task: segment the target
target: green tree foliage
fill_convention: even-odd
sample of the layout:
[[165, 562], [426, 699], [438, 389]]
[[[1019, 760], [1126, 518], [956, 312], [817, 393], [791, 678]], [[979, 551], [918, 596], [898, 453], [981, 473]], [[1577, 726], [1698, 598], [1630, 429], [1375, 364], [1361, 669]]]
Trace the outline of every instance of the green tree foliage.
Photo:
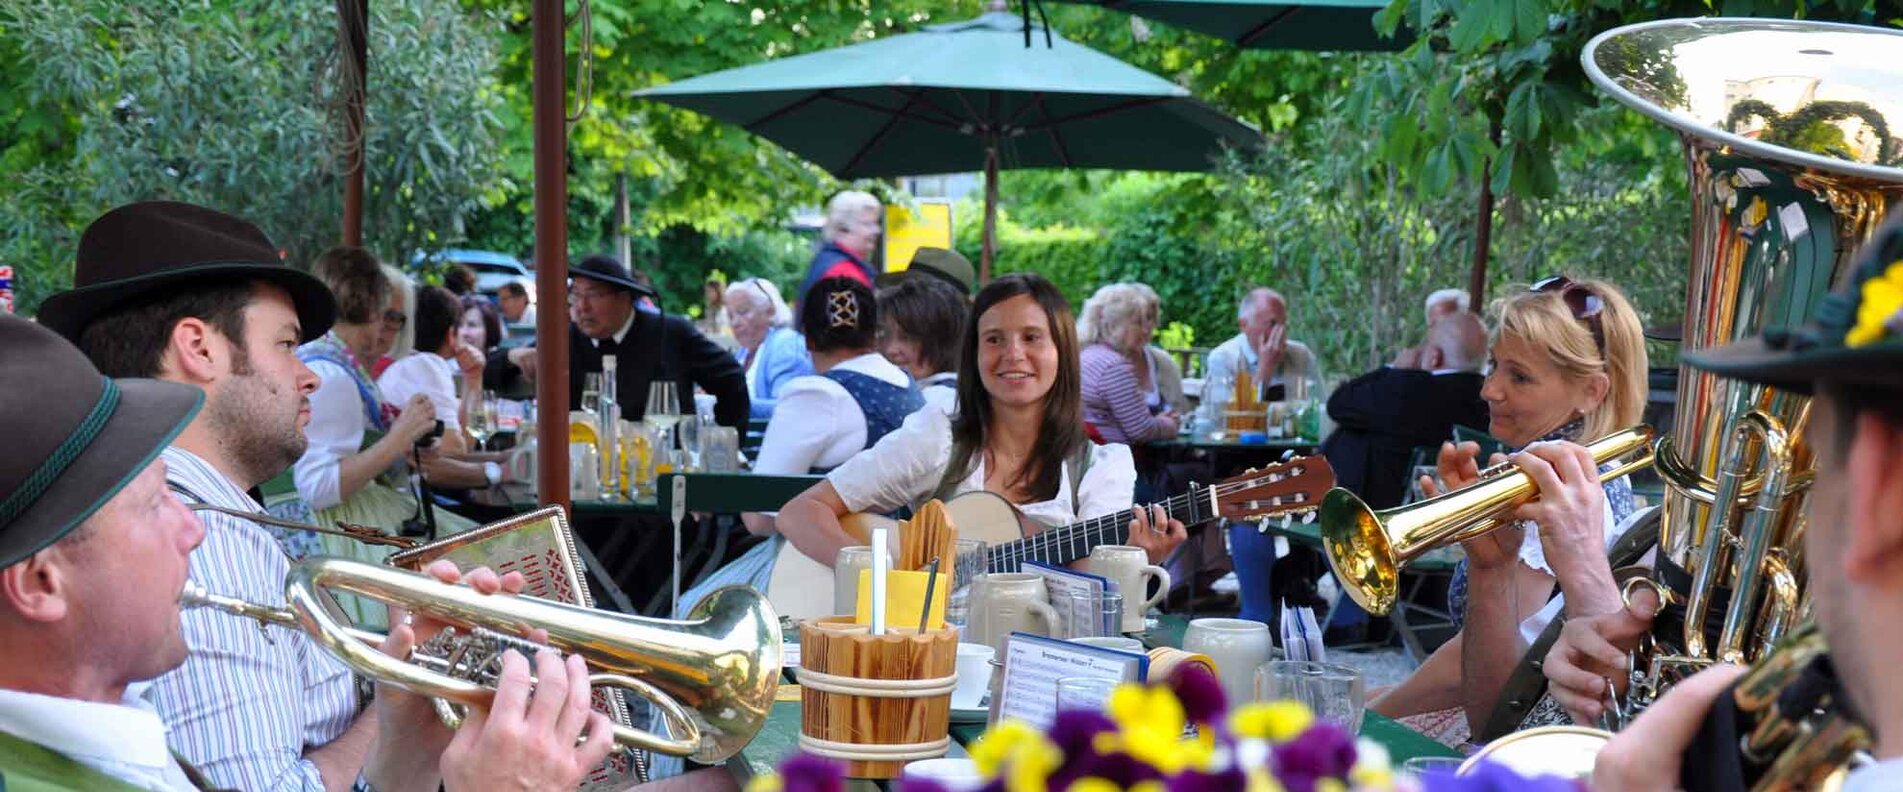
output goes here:
[[[340, 238], [343, 164], [336, 6], [327, 0], [153, 0], [133, 4], [106, 0], [16, 0], [0, 5], [0, 66], [8, 105], [0, 114], [7, 144], [0, 186], [10, 198], [0, 206], [0, 258], [20, 268], [21, 311], [30, 313], [44, 296], [69, 285], [76, 234], [94, 217], [113, 205], [144, 199], [186, 200], [224, 209], [258, 223], [298, 263]], [[498, 57], [486, 24], [445, 0], [380, 0], [370, 4], [365, 242], [386, 256], [407, 258], [410, 251], [442, 244], [457, 235], [461, 220], [485, 195], [498, 197], [502, 99], [493, 80]]]
[[[1599, 105], [1600, 94], [1588, 82], [1579, 58], [1591, 37], [1621, 25], [1660, 18], [1707, 16], [1799, 17], [1898, 25], [1893, 4], [1867, 0], [1392, 0], [1379, 19], [1388, 31], [1404, 25], [1418, 36], [1409, 50], [1357, 90], [1357, 116], [1382, 124], [1383, 157], [1431, 190], [1445, 192], [1457, 184], [1475, 182], [1490, 163], [1493, 191], [1528, 196], [1552, 196], [1560, 189], [1559, 163], [1565, 147], [1577, 142], [1580, 113]], [[1382, 103], [1378, 98], [1398, 102], [1400, 113], [1380, 117], [1368, 110]]]

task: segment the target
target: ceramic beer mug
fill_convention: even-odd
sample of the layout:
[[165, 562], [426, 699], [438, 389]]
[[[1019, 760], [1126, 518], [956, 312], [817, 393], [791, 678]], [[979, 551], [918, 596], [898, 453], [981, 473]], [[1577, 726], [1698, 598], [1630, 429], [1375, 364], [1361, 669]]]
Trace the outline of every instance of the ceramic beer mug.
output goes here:
[[1207, 655], [1216, 665], [1218, 678], [1229, 701], [1240, 702], [1253, 700], [1256, 668], [1271, 658], [1273, 639], [1266, 624], [1250, 620], [1227, 618], [1204, 618], [1191, 621], [1187, 627], [1182, 642], [1182, 650]]
[[970, 642], [990, 645], [1002, 656], [1005, 650], [1005, 641], [1011, 633], [1018, 631], [1047, 636], [1055, 632], [1058, 624], [1057, 615], [1048, 600], [1048, 591], [1043, 576], [1027, 573], [991, 573], [978, 576], [971, 586], [969, 620], [966, 635]]
[[[1164, 568], [1149, 563], [1146, 551], [1139, 547], [1124, 545], [1100, 545], [1092, 550], [1086, 561], [1086, 571], [1115, 582], [1124, 600], [1121, 631], [1127, 633], [1144, 631], [1144, 615], [1152, 608], [1160, 604], [1167, 595], [1172, 583], [1170, 575]], [[1156, 595], [1146, 598], [1148, 580], [1153, 578], [1160, 582]]]

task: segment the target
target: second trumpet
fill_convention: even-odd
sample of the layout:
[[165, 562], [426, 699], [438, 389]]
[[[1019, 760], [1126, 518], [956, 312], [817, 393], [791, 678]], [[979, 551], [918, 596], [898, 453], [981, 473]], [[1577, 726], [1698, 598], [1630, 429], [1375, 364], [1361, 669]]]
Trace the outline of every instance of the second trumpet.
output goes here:
[[[1384, 615], [1392, 609], [1398, 596], [1399, 572], [1416, 558], [1433, 549], [1473, 539], [1509, 524], [1511, 510], [1536, 498], [1539, 490], [1531, 478], [1509, 463], [1482, 471], [1478, 480], [1468, 487], [1411, 505], [1375, 512], [1353, 493], [1340, 487], [1326, 493], [1319, 510], [1321, 540], [1335, 577], [1356, 603], [1373, 615]], [[1597, 465], [1617, 464], [1600, 474], [1604, 482], [1651, 465], [1654, 432], [1642, 423], [1594, 441], [1586, 447]]]

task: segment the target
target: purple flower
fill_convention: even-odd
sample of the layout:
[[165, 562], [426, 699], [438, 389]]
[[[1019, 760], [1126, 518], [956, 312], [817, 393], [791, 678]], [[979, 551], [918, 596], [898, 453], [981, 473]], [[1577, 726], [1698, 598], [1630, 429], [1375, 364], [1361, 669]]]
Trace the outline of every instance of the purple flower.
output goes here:
[[1068, 759], [1063, 767], [1054, 773], [1047, 784], [1051, 790], [1065, 790], [1071, 783], [1084, 778], [1100, 778], [1110, 782], [1122, 789], [1127, 789], [1142, 781], [1153, 780], [1162, 780], [1162, 774], [1154, 767], [1121, 752], [1102, 754], [1091, 751]]
[[1296, 786], [1288, 781], [1293, 777], [1306, 777], [1311, 783], [1322, 778], [1345, 779], [1357, 758], [1353, 740], [1346, 732], [1333, 724], [1317, 722], [1294, 739], [1273, 747], [1274, 770], [1291, 792], [1296, 792]]
[[1238, 767], [1232, 765], [1227, 769], [1209, 773], [1196, 770], [1186, 770], [1167, 780], [1166, 785], [1167, 792], [1229, 792], [1246, 788], [1247, 780], [1245, 773]]
[[843, 792], [845, 785], [845, 766], [831, 760], [801, 753], [792, 756], [782, 763], [779, 769], [784, 792]]
[[1093, 740], [1098, 734], [1117, 731], [1115, 723], [1103, 713], [1089, 710], [1068, 710], [1058, 713], [1048, 736], [1068, 760], [1073, 760], [1090, 752]]
[[1544, 775], [1534, 778], [1523, 777], [1504, 765], [1493, 762], [1483, 762], [1466, 776], [1456, 776], [1443, 770], [1425, 773], [1420, 779], [1424, 792], [1582, 792], [1586, 788], [1580, 781], [1552, 775]]
[[1221, 684], [1208, 668], [1198, 663], [1189, 663], [1183, 665], [1169, 677], [1168, 686], [1182, 704], [1187, 721], [1194, 724], [1208, 724], [1218, 722], [1226, 710], [1226, 702]]

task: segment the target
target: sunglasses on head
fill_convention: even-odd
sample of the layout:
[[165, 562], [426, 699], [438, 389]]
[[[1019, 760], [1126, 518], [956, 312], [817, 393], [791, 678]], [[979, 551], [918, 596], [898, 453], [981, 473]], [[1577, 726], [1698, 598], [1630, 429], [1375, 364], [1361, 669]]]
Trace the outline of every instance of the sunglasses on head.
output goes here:
[[1535, 293], [1557, 293], [1570, 311], [1574, 319], [1585, 323], [1591, 332], [1597, 349], [1603, 358], [1606, 353], [1605, 339], [1601, 317], [1605, 308], [1605, 301], [1587, 285], [1573, 281], [1564, 275], [1543, 279], [1533, 284], [1528, 291]]

